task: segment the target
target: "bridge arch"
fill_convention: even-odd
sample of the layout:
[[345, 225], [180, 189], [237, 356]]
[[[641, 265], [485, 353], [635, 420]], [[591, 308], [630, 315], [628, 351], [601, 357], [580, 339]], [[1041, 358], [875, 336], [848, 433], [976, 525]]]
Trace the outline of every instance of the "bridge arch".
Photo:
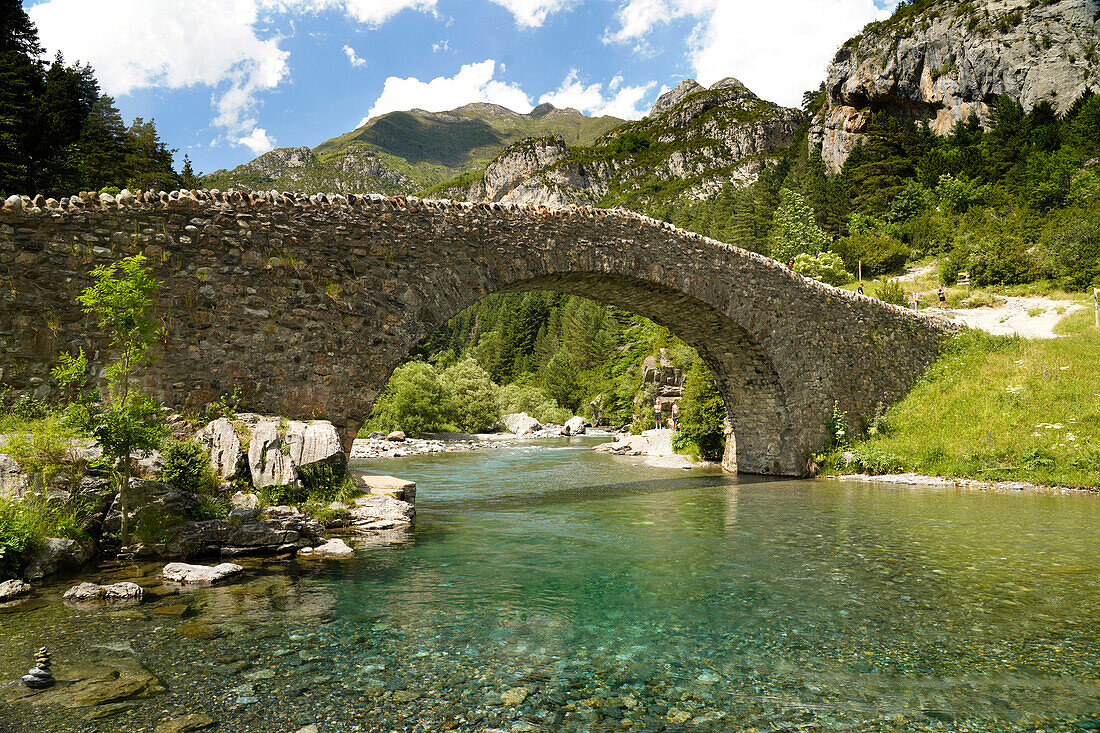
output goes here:
[[391, 373], [415, 344], [456, 314], [491, 293], [554, 289], [617, 305], [660, 322], [697, 349], [714, 374], [735, 434], [737, 468], [748, 473], [799, 474], [809, 453], [822, 445], [834, 401], [857, 422], [900, 397], [936, 356], [948, 332], [934, 319], [811, 281], [766, 258], [629, 212], [573, 207], [557, 209], [365, 196], [294, 196], [197, 191], [105, 199], [27, 200], [0, 213], [0, 273], [12, 284], [0, 321], [2, 380], [18, 388], [49, 390], [48, 367], [58, 350], [82, 343], [94, 354], [97, 336], [87, 333], [74, 295], [87, 284], [91, 264], [145, 252], [164, 284], [160, 306], [166, 334], [161, 356], [145, 380], [168, 404], [196, 407], [237, 386], [244, 388], [246, 406], [257, 411], [331, 419], [351, 434], [367, 415]]

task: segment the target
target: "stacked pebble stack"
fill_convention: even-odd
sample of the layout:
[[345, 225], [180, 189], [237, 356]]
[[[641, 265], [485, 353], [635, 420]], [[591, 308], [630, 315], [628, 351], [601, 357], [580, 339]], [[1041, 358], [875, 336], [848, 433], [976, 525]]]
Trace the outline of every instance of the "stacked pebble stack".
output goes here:
[[34, 689], [43, 689], [51, 686], [56, 682], [50, 669], [50, 655], [46, 647], [42, 647], [36, 652], [35, 656], [36, 666], [28, 671], [28, 674], [22, 677], [22, 682], [26, 687]]

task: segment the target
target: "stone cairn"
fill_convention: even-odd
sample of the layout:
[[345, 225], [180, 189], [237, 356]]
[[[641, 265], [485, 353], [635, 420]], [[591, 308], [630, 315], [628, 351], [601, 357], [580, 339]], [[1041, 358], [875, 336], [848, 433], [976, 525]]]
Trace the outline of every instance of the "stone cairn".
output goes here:
[[51, 686], [56, 682], [50, 669], [51, 662], [49, 653], [46, 647], [42, 647], [36, 652], [35, 656], [36, 666], [28, 671], [28, 674], [22, 677], [22, 684], [31, 689], [44, 689]]

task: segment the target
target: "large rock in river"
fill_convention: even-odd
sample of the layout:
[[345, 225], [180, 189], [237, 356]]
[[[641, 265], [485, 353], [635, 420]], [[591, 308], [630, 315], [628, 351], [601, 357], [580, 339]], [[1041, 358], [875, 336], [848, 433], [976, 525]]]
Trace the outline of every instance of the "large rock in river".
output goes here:
[[195, 565], [177, 562], [166, 564], [161, 573], [162, 579], [166, 581], [187, 584], [212, 584], [237, 575], [243, 572], [243, 567], [232, 563], [221, 563], [215, 566]]
[[122, 582], [106, 585], [101, 585], [89, 582], [84, 582], [70, 588], [62, 597], [66, 601], [79, 603], [83, 602], [140, 602], [145, 591], [137, 584], [130, 582]]
[[542, 426], [539, 421], [524, 412], [504, 415], [501, 420], [508, 432], [518, 435], [528, 434], [540, 430]]
[[196, 438], [208, 451], [213, 470], [222, 480], [231, 481], [236, 478], [248, 476], [248, 463], [246, 454], [242, 450], [242, 445], [234, 423], [223, 416], [211, 422], [196, 433]]
[[586, 423], [583, 417], [575, 416], [565, 422], [561, 429], [561, 434], [565, 436], [576, 435], [581, 435], [586, 433]]

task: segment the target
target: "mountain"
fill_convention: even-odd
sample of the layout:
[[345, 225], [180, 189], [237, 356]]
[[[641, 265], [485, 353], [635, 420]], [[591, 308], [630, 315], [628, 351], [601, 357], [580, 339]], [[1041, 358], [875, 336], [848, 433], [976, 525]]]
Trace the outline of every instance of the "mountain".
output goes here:
[[861, 34], [844, 43], [828, 68], [824, 104], [814, 119], [808, 144], [820, 147], [829, 173], [838, 173], [852, 149], [864, 139], [862, 132], [874, 114], [884, 113], [901, 119], [926, 121], [935, 133], [947, 134], [955, 123], [975, 113], [988, 128], [992, 103], [1005, 93], [1028, 110], [1047, 99], [1058, 112], [1065, 112], [1089, 86], [1100, 87], [1097, 51], [1100, 5], [1094, 0], [917, 0], [901, 6], [889, 19], [867, 25]]
[[578, 145], [589, 144], [602, 134], [622, 124], [622, 120], [608, 116], [589, 118], [573, 108], [559, 109], [545, 103], [522, 115], [497, 105], [476, 102], [442, 114], [417, 109], [386, 114], [371, 119], [353, 131], [324, 142], [314, 148], [278, 148], [230, 171], [220, 170], [203, 177], [201, 183], [206, 187], [265, 190], [415, 193], [464, 173], [477, 172], [509, 145], [521, 139], [553, 135]]
[[796, 142], [804, 118], [801, 112], [760, 99], [736, 79], [726, 78], [708, 89], [689, 79], [661, 96], [645, 119], [620, 125], [589, 145], [577, 145], [559, 136], [524, 140], [510, 146], [486, 167], [483, 177], [472, 182], [460, 179], [440, 187], [443, 194], [465, 199], [550, 204], [578, 203], [643, 209], [654, 202], [682, 198], [699, 201], [713, 197], [727, 185], [743, 186], [755, 181], [763, 167], [775, 163], [781, 151]]

